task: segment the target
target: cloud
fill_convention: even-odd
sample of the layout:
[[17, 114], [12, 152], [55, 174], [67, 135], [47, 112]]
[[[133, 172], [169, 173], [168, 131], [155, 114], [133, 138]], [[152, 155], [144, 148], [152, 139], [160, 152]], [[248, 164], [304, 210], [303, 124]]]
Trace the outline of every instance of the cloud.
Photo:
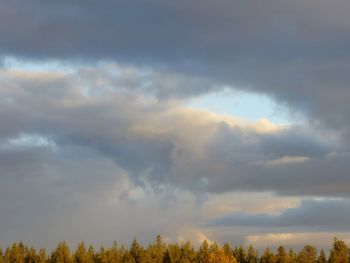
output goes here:
[[[200, 192], [222, 193], [239, 190], [256, 191], [273, 191], [282, 195], [289, 194], [347, 196], [346, 186], [350, 183], [346, 175], [348, 159], [347, 153], [342, 154], [340, 149], [336, 143], [326, 143], [322, 133], [302, 126], [283, 126], [274, 124], [266, 120], [249, 122], [229, 116], [184, 107], [181, 101], [156, 100], [141, 93], [128, 92], [118, 86], [114, 80], [104, 81], [101, 90], [96, 84], [96, 78], [91, 76], [109, 74], [108, 70], [114, 65], [107, 68], [89, 69], [90, 77], [84, 73], [85, 68], [66, 73], [60, 72], [48, 74], [44, 71], [21, 71], [8, 69], [1, 72], [2, 82], [0, 94], [3, 99], [0, 104], [0, 118], [9, 124], [0, 128], [0, 134], [3, 147], [3, 155], [7, 158], [12, 151], [11, 146], [16, 146], [18, 152], [31, 151], [31, 147], [40, 143], [54, 145], [55, 151], [65, 152], [65, 148], [73, 146], [95, 151], [103, 157], [112, 160], [129, 174], [136, 184], [150, 183], [156, 188], [162, 185], [171, 185], [177, 188]], [[122, 79], [130, 71], [121, 68], [117, 80]], [[135, 84], [137, 89], [143, 83]], [[263, 162], [263, 167], [255, 165]], [[329, 155], [332, 151], [339, 154]], [[334, 175], [335, 166], [338, 172]], [[157, 79], [158, 73], [152, 77]], [[26, 149], [19, 147], [27, 145]], [[45, 149], [49, 152], [54, 149]]]
[[[340, 144], [341, 139], [328, 140], [328, 134], [307, 125], [278, 125], [266, 120], [251, 122], [226, 115], [188, 108], [185, 98], [160, 99], [156, 92], [147, 93], [150, 89], [144, 87], [145, 83], [166, 83], [169, 76], [162, 77], [163, 71], [154, 71], [150, 74], [144, 72], [144, 68], [133, 67], [110, 63], [94, 68], [81, 65], [62, 70], [3, 68], [0, 72], [0, 120], [7, 125], [0, 125], [0, 200], [1, 218], [0, 231], [4, 236], [3, 246], [16, 240], [23, 240], [38, 246], [54, 246], [59, 239], [66, 239], [74, 244], [81, 239], [98, 244], [110, 242], [115, 239], [129, 242], [135, 236], [145, 243], [153, 240], [155, 233], [160, 233], [169, 239], [179, 240], [194, 237], [198, 242], [205, 237], [211, 240], [243, 242], [247, 235], [254, 235], [261, 218], [265, 226], [264, 231], [269, 233], [277, 227], [285, 227], [275, 222], [276, 214], [287, 219], [296, 217], [301, 196], [348, 196], [349, 182], [348, 172], [349, 155]], [[202, 226], [200, 222], [216, 218], [215, 214], [224, 216], [239, 211], [246, 224], [251, 223], [252, 229], [229, 227], [230, 231], [217, 227]], [[301, 204], [305, 212], [310, 211], [322, 211], [317, 214], [326, 221], [329, 209], [336, 206], [332, 203], [324, 206], [325, 210], [315, 202]], [[318, 224], [319, 229], [334, 229], [323, 221]], [[253, 165], [257, 162], [268, 163], [272, 161], [284, 165]], [[340, 229], [345, 230], [344, 222], [338, 220]], [[347, 204], [339, 205], [341, 211], [347, 209]], [[182, 75], [175, 74], [171, 77], [182, 79]], [[251, 213], [268, 213], [255, 217]], [[296, 229], [307, 230], [299, 224]]]
[[14, 56], [40, 60], [54, 59], [91, 62], [105, 59], [180, 74], [184, 78], [168, 78], [168, 85], [159, 85], [157, 92], [160, 97], [194, 96], [225, 85], [243, 90], [266, 94], [289, 106], [292, 112], [301, 112], [307, 115], [312, 123], [343, 134], [345, 138], [349, 131], [349, 82], [348, 37], [350, 21], [346, 12], [350, 4], [344, 0], [329, 1], [295, 0], [282, 1], [269, 0], [262, 3], [255, 1], [249, 2], [220, 0], [214, 4], [210, 1], [195, 1], [191, 3], [183, 0], [172, 3], [156, 0], [145, 3], [134, 1], [106, 1], [102, 4], [95, 1], [59, 2], [48, 2], [33, 0], [24, 3], [17, 1], [5, 1], [0, 4], [0, 33], [2, 37], [0, 52], [2, 56]]
[[286, 155], [288, 156], [283, 156], [283, 157], [278, 159], [270, 160], [263, 162], [255, 162], [254, 165], [263, 166], [276, 166], [301, 163], [308, 161], [310, 159], [309, 157], [299, 156], [290, 156]]
[[289, 230], [297, 232], [308, 231], [321, 231], [347, 232], [349, 231], [349, 227], [347, 223], [350, 217], [348, 210], [350, 203], [349, 199], [327, 199], [315, 200], [311, 199], [309, 200], [304, 200], [299, 206], [285, 209], [282, 213], [275, 215], [271, 215], [264, 213], [251, 214], [237, 213], [225, 216], [212, 220], [208, 225], [217, 226], [232, 226], [251, 227], [264, 230], [267, 229], [275, 229], [275, 231], [285, 231]]
[[230, 192], [221, 194], [209, 195], [203, 204], [202, 209], [205, 218], [209, 219], [213, 219], [230, 214], [235, 213], [241, 213], [252, 214], [263, 213], [273, 215], [279, 214], [286, 209], [297, 207], [299, 206], [301, 201], [299, 197], [295, 197], [287, 196], [289, 197], [276, 196], [270, 192]]

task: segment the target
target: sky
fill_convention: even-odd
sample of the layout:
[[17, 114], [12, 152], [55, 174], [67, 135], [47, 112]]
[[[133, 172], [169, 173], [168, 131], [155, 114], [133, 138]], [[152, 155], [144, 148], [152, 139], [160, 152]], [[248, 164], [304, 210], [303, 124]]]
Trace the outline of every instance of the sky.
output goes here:
[[110, 245], [114, 240], [127, 245], [136, 237], [143, 245], [152, 242], [159, 233], [167, 241], [192, 241], [195, 245], [205, 240], [222, 243], [253, 245], [260, 248], [282, 244], [295, 248], [308, 244], [327, 249], [335, 236], [350, 243], [350, 145], [348, 140], [350, 133], [350, 21], [348, 0], [252, 0], [202, 0], [86, 1], [0, 0], [0, 248], [20, 240], [35, 246], [51, 248], [64, 239], [73, 247], [81, 240], [96, 245]]

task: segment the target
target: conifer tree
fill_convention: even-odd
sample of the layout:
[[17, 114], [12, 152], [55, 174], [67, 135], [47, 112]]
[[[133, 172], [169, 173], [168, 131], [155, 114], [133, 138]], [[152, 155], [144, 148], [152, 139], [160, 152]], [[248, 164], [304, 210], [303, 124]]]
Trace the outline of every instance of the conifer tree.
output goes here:
[[316, 262], [317, 252], [315, 247], [308, 245], [306, 245], [299, 253], [298, 258], [298, 262], [303, 263], [314, 263]]
[[236, 258], [232, 255], [233, 256], [226, 255], [223, 249], [222, 248], [216, 247], [211, 251], [208, 263], [237, 263], [237, 262]]
[[230, 245], [227, 243], [225, 243], [223, 247], [223, 248], [225, 255], [230, 256], [234, 256], [234, 252]]
[[164, 260], [164, 263], [172, 263], [179, 262], [181, 258], [181, 250], [178, 244], [168, 244], [167, 247]]
[[321, 249], [320, 253], [317, 259], [317, 263], [327, 263], [327, 261], [325, 253], [323, 249]]
[[84, 242], [80, 242], [82, 243], [79, 243], [77, 248], [74, 254], [74, 262], [77, 263], [93, 263], [94, 261], [94, 257], [86, 250]]
[[189, 241], [186, 242], [182, 244], [180, 249], [181, 251], [181, 258], [180, 258], [182, 262], [186, 262], [187, 261], [191, 262], [195, 260], [196, 256], [196, 254], [193, 247]]
[[136, 263], [135, 259], [134, 258], [130, 253], [129, 251], [125, 251], [124, 255], [123, 253], [122, 261], [120, 262], [125, 263]]
[[45, 249], [43, 249], [43, 248], [39, 250], [38, 259], [38, 263], [48, 263], [49, 261], [48, 256]]
[[4, 260], [5, 263], [24, 263], [25, 255], [25, 247], [21, 241], [19, 244], [15, 243], [10, 247], [7, 248], [5, 253]]
[[276, 262], [279, 263], [289, 263], [288, 255], [287, 254], [284, 247], [283, 246], [279, 246], [278, 249], [276, 257]]
[[276, 263], [276, 256], [271, 252], [269, 248], [266, 248], [260, 259], [260, 263]]
[[204, 263], [208, 262], [210, 254], [208, 241], [204, 240], [201, 245], [197, 254], [197, 262], [200, 263]]
[[30, 248], [26, 248], [25, 252], [25, 256], [24, 261], [26, 263], [39, 263], [39, 257], [36, 253], [35, 249], [32, 247]]
[[110, 263], [117, 263], [121, 262], [122, 257], [121, 254], [120, 249], [119, 251], [118, 246], [116, 240], [113, 244], [113, 246], [106, 251], [107, 262], [108, 261]]
[[331, 250], [329, 259], [329, 263], [348, 263], [349, 261], [349, 253], [347, 245], [342, 241], [335, 238], [333, 243], [333, 247]]
[[154, 244], [150, 245], [147, 250], [148, 253], [153, 263], [162, 263], [163, 261], [165, 250], [165, 248], [162, 239], [160, 235], [158, 235]]
[[295, 253], [293, 249], [289, 249], [288, 254], [289, 263], [298, 263], [298, 255]]
[[251, 244], [248, 248], [247, 253], [247, 263], [258, 263], [259, 260], [258, 251], [254, 249], [254, 248]]
[[104, 247], [102, 246], [101, 246], [99, 251], [100, 252], [96, 253], [95, 260], [96, 263], [108, 263], [108, 260], [106, 251]]
[[53, 252], [50, 259], [50, 263], [73, 263], [73, 259], [71, 255], [70, 250], [65, 241], [63, 241], [59, 243], [57, 247]]
[[246, 252], [243, 246], [242, 245], [240, 246], [235, 248], [234, 252], [234, 256], [239, 263], [247, 263], [246, 254]]
[[142, 246], [137, 242], [136, 238], [135, 238], [132, 243], [130, 249], [130, 253], [131, 255], [134, 259], [136, 263], [140, 263], [144, 262], [143, 257], [144, 259], [144, 250]]

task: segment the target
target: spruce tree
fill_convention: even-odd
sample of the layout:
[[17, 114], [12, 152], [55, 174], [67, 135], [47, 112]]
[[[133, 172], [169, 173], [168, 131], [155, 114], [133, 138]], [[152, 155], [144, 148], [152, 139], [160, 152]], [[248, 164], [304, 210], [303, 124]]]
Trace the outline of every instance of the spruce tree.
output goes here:
[[277, 263], [289, 263], [289, 259], [284, 247], [283, 246], [279, 246], [277, 251], [276, 260]]
[[45, 249], [43, 249], [43, 248], [39, 250], [38, 259], [38, 263], [48, 263], [49, 261], [48, 256]]
[[331, 250], [330, 256], [329, 259], [329, 263], [348, 263], [349, 261], [349, 253], [347, 245], [342, 241], [335, 238], [333, 243], [333, 247]]
[[144, 250], [142, 246], [137, 242], [136, 238], [135, 238], [132, 243], [130, 249], [130, 253], [132, 257], [133, 257], [136, 263], [142, 263], [143, 261], [144, 254]]
[[73, 259], [71, 255], [70, 250], [65, 241], [63, 241], [59, 243], [57, 247], [53, 252], [50, 259], [50, 263], [73, 263]]
[[323, 249], [321, 249], [320, 253], [317, 259], [317, 263], [327, 263], [327, 261], [325, 253]]
[[266, 248], [260, 259], [260, 263], [276, 263], [276, 256], [271, 252], [269, 248]]
[[179, 262], [179, 261], [181, 257], [181, 251], [179, 246], [177, 245], [179, 244], [168, 244], [166, 250], [166, 252], [164, 258], [164, 263], [172, 263]]
[[312, 246], [308, 245], [307, 245], [299, 252], [298, 257], [298, 262], [301, 263], [314, 263], [316, 262], [317, 252], [316, 248]]
[[243, 246], [242, 245], [240, 246], [235, 248], [234, 252], [234, 256], [239, 263], [247, 263], [246, 254], [246, 252]]
[[259, 260], [258, 255], [258, 251], [254, 249], [254, 248], [251, 244], [248, 248], [247, 253], [247, 263], [258, 263]]
[[210, 254], [208, 241], [204, 240], [201, 245], [197, 254], [197, 262], [200, 263], [204, 263], [208, 262]]

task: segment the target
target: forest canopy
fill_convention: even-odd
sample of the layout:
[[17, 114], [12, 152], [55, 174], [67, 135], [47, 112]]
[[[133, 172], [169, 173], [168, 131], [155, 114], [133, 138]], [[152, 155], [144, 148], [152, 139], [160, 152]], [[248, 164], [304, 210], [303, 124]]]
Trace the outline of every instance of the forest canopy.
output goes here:
[[185, 263], [189, 262], [202, 263], [346, 263], [350, 262], [350, 252], [348, 247], [344, 241], [335, 238], [332, 247], [327, 256], [322, 249], [318, 252], [316, 248], [310, 245], [306, 245], [299, 251], [295, 251], [291, 249], [287, 250], [281, 244], [276, 251], [266, 248], [261, 254], [251, 245], [247, 248], [241, 245], [236, 247], [232, 247], [227, 243], [221, 246], [216, 243], [211, 243], [204, 241], [196, 250], [189, 240], [180, 244], [176, 243], [165, 243], [159, 235], [154, 242], [146, 247], [142, 246], [135, 238], [130, 247], [120, 246], [115, 242], [112, 247], [108, 248], [101, 247], [96, 249], [92, 246], [86, 246], [84, 242], [80, 242], [74, 250], [71, 250], [65, 241], [61, 241], [50, 253], [42, 248], [38, 250], [32, 247], [27, 246], [23, 242], [15, 243], [8, 247], [3, 252], [0, 248], [0, 263], [108, 263]]

